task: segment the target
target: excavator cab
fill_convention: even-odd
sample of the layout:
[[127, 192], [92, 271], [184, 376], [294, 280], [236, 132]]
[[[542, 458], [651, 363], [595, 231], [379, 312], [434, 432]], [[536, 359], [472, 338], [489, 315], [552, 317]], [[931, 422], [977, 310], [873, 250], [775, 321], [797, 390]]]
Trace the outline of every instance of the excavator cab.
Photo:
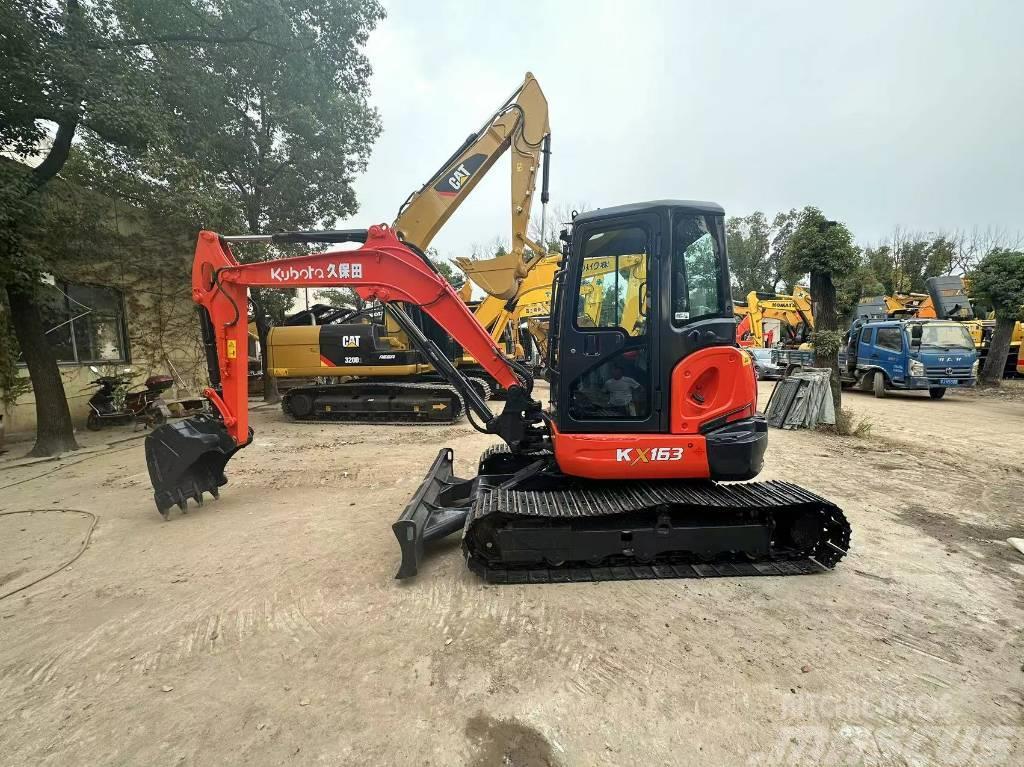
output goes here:
[[[552, 386], [553, 418], [561, 433], [671, 432], [673, 375], [679, 362], [703, 348], [734, 346], [735, 331], [725, 251], [722, 208], [712, 203], [661, 201], [593, 211], [576, 216], [567, 248], [571, 256], [556, 281], [548, 364]], [[717, 396], [717, 385], [708, 379], [701, 392], [706, 404]], [[600, 295], [598, 306], [592, 305], [595, 293]]]

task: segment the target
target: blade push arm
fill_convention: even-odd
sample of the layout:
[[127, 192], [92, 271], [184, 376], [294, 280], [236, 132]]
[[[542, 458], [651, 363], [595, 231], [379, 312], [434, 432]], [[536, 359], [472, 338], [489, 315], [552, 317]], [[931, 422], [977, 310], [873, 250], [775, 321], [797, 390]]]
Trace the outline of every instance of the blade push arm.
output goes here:
[[[205, 392], [220, 412], [229, 433], [237, 445], [248, 441], [247, 300], [248, 287], [351, 287], [364, 299], [376, 299], [383, 303], [402, 302], [421, 307], [507, 389], [522, 388], [516, 372], [453, 289], [423, 256], [401, 242], [390, 228], [384, 225], [369, 228], [363, 245], [355, 250], [322, 253], [241, 265], [230, 252], [229, 239], [207, 230], [199, 234], [192, 274], [193, 299], [207, 310], [213, 332], [221, 390]], [[304, 242], [315, 241], [315, 233], [307, 233]]]

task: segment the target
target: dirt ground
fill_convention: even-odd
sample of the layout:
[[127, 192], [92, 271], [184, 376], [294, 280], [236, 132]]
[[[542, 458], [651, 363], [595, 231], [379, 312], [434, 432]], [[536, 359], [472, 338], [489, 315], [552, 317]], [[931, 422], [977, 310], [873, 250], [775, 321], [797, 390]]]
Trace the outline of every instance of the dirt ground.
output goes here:
[[662, 765], [717, 764], [983, 765], [1024, 764], [1024, 558], [1004, 542], [1024, 533], [1022, 446], [1024, 442], [1024, 397], [953, 394], [938, 403], [916, 394], [880, 399], [848, 392], [846, 405], [872, 422], [871, 436], [859, 439], [772, 430], [765, 477], [794, 480], [842, 505], [854, 527], [852, 554], [833, 572], [819, 576], [487, 587], [466, 570], [456, 538], [437, 546], [415, 581], [395, 582], [399, 551], [390, 528], [441, 446], [454, 447], [459, 471], [470, 474], [479, 453], [493, 441], [463, 423], [446, 427], [323, 426], [288, 424], [274, 408], [255, 412], [256, 442], [232, 460], [220, 501], [163, 522], [153, 506], [140, 439], [54, 462], [0, 465], [0, 513], [43, 508], [53, 512], [0, 516], [0, 596], [29, 582], [76, 554], [92, 518], [56, 510], [91, 511], [99, 520], [82, 558], [51, 578], [0, 601], [0, 763], [7, 765], [515, 765]]

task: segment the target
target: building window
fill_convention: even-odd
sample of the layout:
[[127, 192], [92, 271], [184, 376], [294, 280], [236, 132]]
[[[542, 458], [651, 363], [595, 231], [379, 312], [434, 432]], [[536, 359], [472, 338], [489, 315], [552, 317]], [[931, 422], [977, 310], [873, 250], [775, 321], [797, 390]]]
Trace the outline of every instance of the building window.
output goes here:
[[54, 285], [43, 286], [41, 307], [46, 334], [60, 363], [120, 363], [130, 361], [123, 300], [120, 291], [113, 288], [56, 281]]

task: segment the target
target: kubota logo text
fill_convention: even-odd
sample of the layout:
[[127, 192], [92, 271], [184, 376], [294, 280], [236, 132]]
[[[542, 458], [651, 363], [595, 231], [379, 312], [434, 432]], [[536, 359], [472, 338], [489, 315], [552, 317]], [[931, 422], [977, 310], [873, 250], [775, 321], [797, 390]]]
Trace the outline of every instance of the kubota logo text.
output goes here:
[[633, 465], [658, 461], [677, 461], [683, 459], [683, 447], [655, 447], [651, 448], [620, 448], [616, 450], [616, 462], [627, 462]]
[[270, 267], [270, 279], [279, 282], [320, 280], [327, 279], [363, 279], [363, 264], [357, 263], [336, 262], [338, 263], [328, 263], [326, 270], [319, 267], [307, 266], [302, 268], [288, 267]]

